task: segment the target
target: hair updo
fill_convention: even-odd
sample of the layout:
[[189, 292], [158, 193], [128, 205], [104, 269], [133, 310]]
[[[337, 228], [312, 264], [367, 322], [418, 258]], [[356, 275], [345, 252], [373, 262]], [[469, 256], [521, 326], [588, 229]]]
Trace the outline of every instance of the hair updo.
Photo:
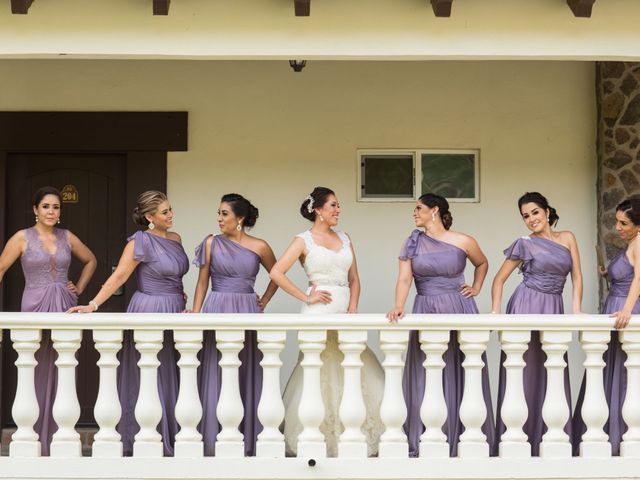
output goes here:
[[631, 221], [636, 226], [640, 225], [640, 197], [631, 197], [623, 201], [616, 207], [616, 211], [620, 211], [624, 213]]
[[151, 214], [155, 213], [159, 205], [165, 201], [167, 201], [167, 196], [162, 192], [150, 190], [152, 191], [146, 191], [140, 194], [137, 199], [137, 206], [134, 208], [132, 216], [134, 223], [142, 227], [148, 227], [149, 223], [150, 223], [145, 216], [147, 214]]
[[56, 188], [51, 186], [44, 186], [36, 191], [33, 197], [32, 205], [37, 208], [40, 204], [46, 195], [53, 195], [57, 197], [59, 202], [61, 203], [61, 195], [60, 191]]
[[544, 210], [548, 210], [548, 221], [551, 226], [555, 226], [559, 219], [556, 209], [550, 206], [547, 200], [541, 193], [537, 192], [527, 192], [519, 198], [518, 203], [518, 208], [521, 214], [522, 212], [521, 210], [523, 205], [529, 203], [533, 203]]
[[[300, 212], [303, 217], [312, 222], [314, 222], [316, 218], [316, 214], [315, 210], [323, 207], [331, 195], [335, 195], [334, 191], [325, 187], [315, 187], [311, 194], [303, 202], [300, 208]], [[308, 203], [313, 202], [310, 209]], [[308, 198], [311, 197], [311, 200]]]
[[240, 217], [244, 219], [242, 223], [243, 227], [253, 227], [256, 223], [259, 216], [259, 210], [249, 201], [240, 194], [232, 193], [222, 195], [221, 203], [227, 203], [230, 207], [236, 217]]
[[453, 219], [449, 209], [449, 204], [447, 200], [443, 197], [439, 195], [431, 193], [423, 194], [419, 199], [420, 202], [430, 208], [434, 208], [437, 206], [439, 209], [441, 220], [445, 229], [449, 230], [452, 225]]

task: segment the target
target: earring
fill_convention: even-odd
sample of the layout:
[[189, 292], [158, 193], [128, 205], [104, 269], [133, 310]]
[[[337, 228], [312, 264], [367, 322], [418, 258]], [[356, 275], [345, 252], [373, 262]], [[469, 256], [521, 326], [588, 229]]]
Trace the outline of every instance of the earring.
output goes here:
[[62, 223], [61, 222], [60, 218], [58, 218], [57, 223], [58, 224]]
[[241, 231], [242, 229], [242, 227], [240, 222], [238, 222], [236, 229], [237, 231]]
[[550, 219], [549, 215], [548, 217], [547, 215], [547, 221], [549, 224]]
[[39, 219], [37, 215], [35, 215], [35, 223], [38, 223], [39, 221]]
[[151, 221], [150, 223], [149, 221], [148, 228], [149, 230], [153, 230], [155, 228], [155, 224]]
[[435, 217], [436, 219], [435, 213], [436, 212], [432, 212], [432, 222], [435, 222]]
[[323, 215], [322, 217], [320, 214], [320, 221], [324, 221]]

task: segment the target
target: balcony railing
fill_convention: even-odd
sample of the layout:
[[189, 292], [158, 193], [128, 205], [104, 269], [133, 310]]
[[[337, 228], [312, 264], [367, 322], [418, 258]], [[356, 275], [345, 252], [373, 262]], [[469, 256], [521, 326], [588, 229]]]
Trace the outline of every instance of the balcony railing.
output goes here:
[[[11, 412], [17, 427], [9, 447], [9, 456], [0, 458], [0, 478], [267, 478], [594, 478], [640, 477], [640, 329], [632, 325], [619, 334], [627, 359], [628, 380], [623, 415], [628, 428], [624, 436], [619, 457], [611, 457], [611, 447], [603, 428], [609, 414], [603, 386], [603, 355], [609, 342], [612, 320], [604, 315], [410, 315], [394, 326], [377, 314], [311, 316], [299, 314], [231, 315], [207, 314], [96, 314], [86, 315], [1, 313], [0, 327], [9, 331], [17, 354], [17, 389]], [[386, 429], [380, 438], [378, 457], [366, 458], [365, 438], [348, 437], [349, 448], [339, 449], [338, 458], [325, 458], [324, 448], [314, 448], [313, 458], [285, 458], [284, 437], [279, 428], [285, 413], [280, 390], [281, 355], [288, 330], [297, 331], [300, 350], [308, 356], [302, 364], [305, 389], [317, 394], [304, 395], [304, 411], [323, 411], [319, 372], [327, 330], [337, 330], [340, 348], [345, 356], [344, 386], [360, 384], [360, 353], [365, 347], [366, 331], [379, 331], [385, 378], [384, 393], [380, 413]], [[263, 384], [258, 413], [263, 429], [257, 438], [256, 457], [244, 457], [243, 438], [238, 426], [244, 412], [239, 397], [239, 353], [243, 346], [244, 330], [257, 330], [259, 347], [263, 354]], [[202, 413], [196, 374], [204, 330], [216, 330], [223, 380], [217, 412], [221, 426], [214, 457], [203, 457], [203, 440], [197, 429]], [[532, 329], [541, 331], [542, 347], [546, 354], [547, 388], [542, 417], [548, 429], [543, 439], [540, 457], [529, 458], [530, 447], [522, 428], [528, 414], [523, 391], [523, 357]], [[133, 330], [139, 359], [141, 388], [135, 411], [140, 430], [135, 440], [133, 457], [122, 457], [122, 442], [115, 428], [121, 414], [116, 382], [117, 354], [122, 345], [123, 330]], [[499, 448], [499, 457], [491, 457], [482, 427], [486, 414], [482, 390], [481, 370], [491, 331], [498, 331], [502, 350], [506, 355], [506, 390], [501, 413], [507, 428]], [[407, 413], [402, 388], [403, 357], [410, 330], [418, 330], [425, 359], [426, 388], [421, 414], [426, 430], [421, 439], [420, 458], [408, 458], [407, 439], [402, 427]], [[53, 436], [50, 457], [39, 457], [40, 447], [34, 428], [38, 413], [34, 382], [35, 355], [44, 328], [50, 329], [57, 357], [58, 382], [53, 412], [58, 429]], [[94, 414], [99, 428], [89, 457], [81, 457], [81, 441], [75, 427], [81, 413], [76, 390], [75, 368], [83, 330], [92, 330], [99, 361], [99, 388]], [[176, 349], [179, 353], [180, 383], [175, 415], [181, 429], [175, 440], [175, 457], [162, 457], [162, 442], [156, 430], [162, 412], [156, 381], [164, 330], [173, 330]], [[442, 359], [452, 329], [456, 330], [464, 356], [465, 383], [460, 415], [466, 431], [460, 440], [457, 458], [449, 458], [447, 443], [440, 431], [447, 413], [440, 379], [444, 363]], [[564, 358], [574, 331], [579, 331], [579, 339], [585, 353], [586, 389], [582, 415], [587, 426], [578, 457], [572, 457], [569, 439], [563, 428], [570, 414], [564, 395]], [[359, 431], [363, 415], [362, 392], [357, 388], [345, 388], [340, 409], [345, 432]], [[300, 415], [305, 434], [299, 441], [323, 442], [317, 415]]]

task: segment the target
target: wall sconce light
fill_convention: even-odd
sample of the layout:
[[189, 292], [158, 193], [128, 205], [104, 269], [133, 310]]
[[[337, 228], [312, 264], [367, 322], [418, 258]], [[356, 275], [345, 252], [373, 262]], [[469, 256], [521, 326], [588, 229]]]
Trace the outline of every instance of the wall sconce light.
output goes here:
[[296, 72], [301, 72], [306, 65], [306, 60], [289, 60], [289, 64], [292, 69]]

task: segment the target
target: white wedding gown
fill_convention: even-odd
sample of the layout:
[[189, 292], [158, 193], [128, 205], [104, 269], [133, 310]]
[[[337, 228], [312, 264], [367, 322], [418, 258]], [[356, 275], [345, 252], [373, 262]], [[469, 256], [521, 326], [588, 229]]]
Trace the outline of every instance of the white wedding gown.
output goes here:
[[[303, 266], [311, 284], [331, 293], [332, 302], [328, 304], [303, 305], [301, 313], [313, 314], [346, 313], [350, 297], [348, 281], [348, 272], [353, 260], [348, 236], [342, 232], [337, 232], [343, 243], [342, 248], [337, 252], [315, 244], [309, 230], [296, 236], [304, 239], [308, 252]], [[325, 436], [328, 457], [337, 457], [338, 438], [344, 429], [339, 418], [339, 408], [343, 390], [343, 369], [341, 365], [344, 357], [339, 348], [336, 330], [328, 330], [326, 348], [321, 354], [322, 365], [320, 375], [322, 397], [325, 408], [325, 417], [319, 429]], [[384, 428], [379, 412], [384, 388], [384, 373], [377, 359], [371, 350], [367, 347], [360, 357], [363, 363], [361, 380], [363, 397], [366, 408], [366, 418], [362, 428], [368, 447], [368, 455], [373, 456], [377, 454], [379, 438]], [[302, 392], [303, 376], [300, 358], [286, 386], [283, 397], [285, 408], [284, 431], [287, 455], [292, 456], [296, 454], [298, 436], [303, 429], [298, 417], [298, 409]]]

